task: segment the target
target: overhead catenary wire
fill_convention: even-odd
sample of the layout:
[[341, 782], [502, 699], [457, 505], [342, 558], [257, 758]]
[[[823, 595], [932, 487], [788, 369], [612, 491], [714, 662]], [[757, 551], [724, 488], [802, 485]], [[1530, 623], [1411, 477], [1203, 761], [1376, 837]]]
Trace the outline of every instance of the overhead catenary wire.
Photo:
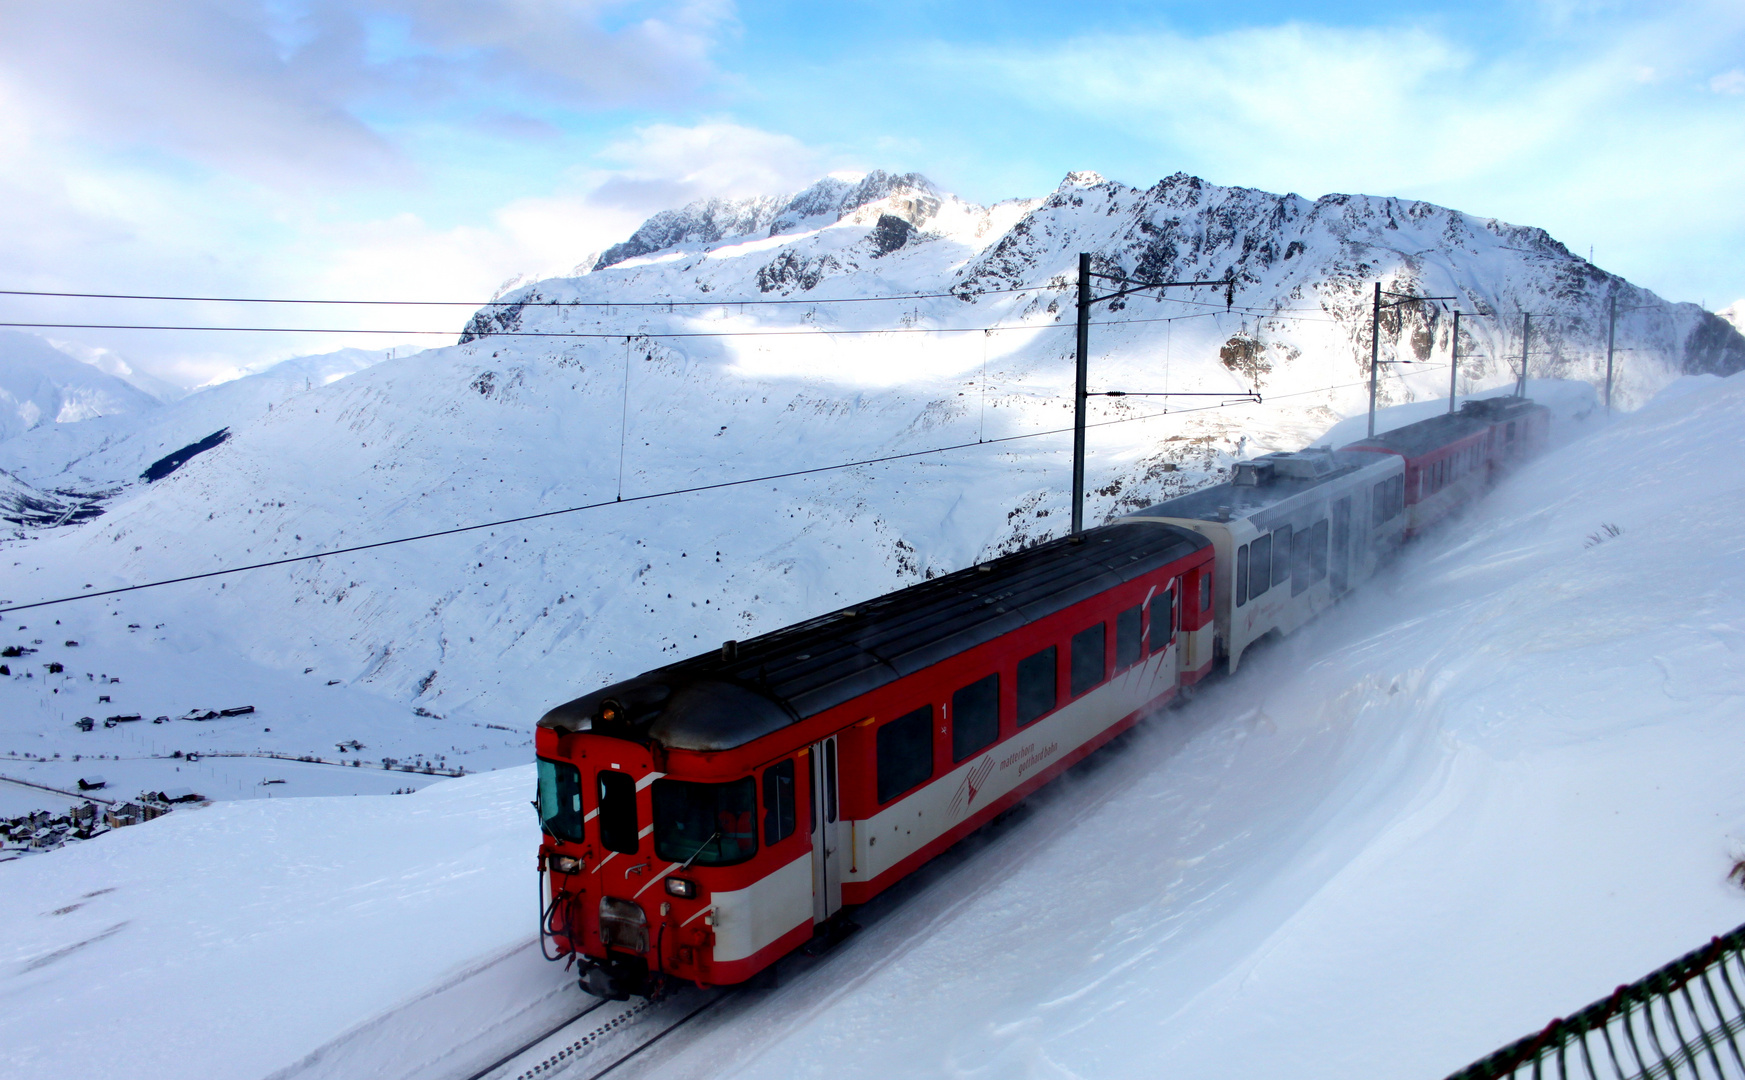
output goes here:
[[979, 295], [1008, 294], [1045, 290], [1049, 286], [1023, 286], [1008, 288], [978, 288], [973, 291], [896, 294], [879, 296], [821, 298], [735, 298], [700, 300], [617, 301], [613, 300], [506, 300], [499, 297], [490, 301], [389, 300], [187, 296], [0, 289], [0, 296], [178, 302], [344, 306], [384, 306], [487, 307], [633, 307], [637, 308], [754, 305], [770, 306], [803, 304], [884, 302], [939, 298], [969, 299]]

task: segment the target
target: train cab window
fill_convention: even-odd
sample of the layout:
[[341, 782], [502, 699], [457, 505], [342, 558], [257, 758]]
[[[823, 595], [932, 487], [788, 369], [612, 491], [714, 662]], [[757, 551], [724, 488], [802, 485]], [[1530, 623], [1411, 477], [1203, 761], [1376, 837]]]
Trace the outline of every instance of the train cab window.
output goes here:
[[655, 855], [666, 861], [697, 866], [728, 866], [749, 860], [758, 849], [754, 819], [756, 807], [756, 784], [751, 776], [723, 783], [706, 783], [662, 778], [651, 785]]
[[1310, 569], [1314, 583], [1326, 579], [1328, 567], [1329, 541], [1329, 522], [1322, 518], [1311, 527], [1309, 550]]
[[1071, 642], [1070, 697], [1076, 698], [1104, 681], [1106, 658], [1106, 637], [1105, 624], [1098, 623], [1073, 635]]
[[1266, 592], [1270, 585], [1272, 569], [1272, 535], [1269, 533], [1258, 538], [1249, 545], [1251, 552], [1249, 591], [1250, 598], [1257, 598]]
[[1017, 668], [1017, 724], [1022, 726], [1034, 721], [1053, 709], [1057, 702], [1057, 648], [1051, 646], [1019, 661]]
[[1173, 588], [1166, 588], [1153, 595], [1150, 604], [1150, 648], [1153, 653], [1164, 651], [1169, 645], [1175, 629], [1174, 622], [1174, 600], [1175, 592]]
[[1292, 570], [1292, 561], [1293, 543], [1291, 526], [1286, 525], [1274, 531], [1272, 535], [1275, 556], [1273, 560], [1271, 584], [1276, 587], [1289, 580]]
[[581, 774], [574, 765], [540, 758], [537, 763], [537, 789], [539, 817], [543, 831], [559, 840], [577, 843], [584, 841], [584, 816], [581, 797]]
[[1119, 671], [1127, 669], [1139, 661], [1143, 652], [1142, 619], [1142, 605], [1136, 605], [1117, 614], [1115, 623], [1116, 633], [1116, 646], [1115, 669]]
[[793, 833], [796, 825], [795, 766], [792, 758], [777, 763], [765, 769], [763, 775], [763, 796], [764, 808], [763, 829], [765, 846], [774, 845]]
[[1248, 545], [1244, 545], [1238, 549], [1234, 583], [1235, 587], [1235, 606], [1240, 607], [1246, 603], [1248, 596], [1248, 583], [1250, 554]]
[[995, 742], [998, 737], [999, 680], [997, 674], [991, 674], [956, 691], [951, 698], [951, 715], [953, 762], [960, 762]]
[[631, 776], [620, 771], [602, 770], [597, 775], [599, 810], [598, 823], [602, 845], [609, 850], [629, 854], [637, 853], [640, 842], [635, 783]]
[[1376, 483], [1372, 490], [1372, 527], [1379, 527], [1392, 517], [1389, 509], [1390, 500], [1389, 495], [1391, 481], [1385, 480]]
[[879, 727], [876, 734], [877, 786], [878, 801], [883, 805], [928, 779], [933, 772], [932, 705], [926, 705]]

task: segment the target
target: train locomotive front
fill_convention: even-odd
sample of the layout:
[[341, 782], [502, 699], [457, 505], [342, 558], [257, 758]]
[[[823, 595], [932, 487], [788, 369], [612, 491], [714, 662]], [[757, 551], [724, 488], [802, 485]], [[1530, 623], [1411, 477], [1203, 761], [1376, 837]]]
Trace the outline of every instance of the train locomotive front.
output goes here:
[[537, 728], [542, 934], [549, 959], [579, 959], [583, 989], [608, 999], [650, 993], [670, 979], [710, 986], [743, 983], [801, 944], [842, 930], [842, 909], [866, 901], [1033, 791], [1211, 669], [1212, 547], [1204, 537], [1172, 525], [1143, 521], [1110, 525], [1020, 552], [615, 684], [549, 711]]

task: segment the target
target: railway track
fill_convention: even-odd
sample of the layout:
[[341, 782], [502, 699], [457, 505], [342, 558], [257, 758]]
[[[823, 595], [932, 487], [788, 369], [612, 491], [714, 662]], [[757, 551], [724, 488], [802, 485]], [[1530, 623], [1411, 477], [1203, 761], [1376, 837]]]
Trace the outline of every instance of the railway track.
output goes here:
[[567, 1076], [580, 1080], [594, 1080], [604, 1077], [724, 1000], [732, 991], [685, 988], [651, 999], [622, 1002], [598, 1002], [587, 1007], [492, 1064], [468, 1075], [464, 1080], [542, 1080], [546, 1077]]

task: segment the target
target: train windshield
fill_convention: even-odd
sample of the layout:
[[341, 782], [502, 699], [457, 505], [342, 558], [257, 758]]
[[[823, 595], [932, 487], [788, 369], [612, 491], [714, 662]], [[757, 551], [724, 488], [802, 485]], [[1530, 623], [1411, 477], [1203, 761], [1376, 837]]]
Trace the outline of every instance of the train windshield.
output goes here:
[[743, 862], [756, 853], [755, 812], [755, 781], [750, 777], [725, 783], [705, 783], [660, 778], [652, 784], [653, 836], [657, 857], [671, 862], [701, 866], [723, 866]]
[[581, 779], [578, 769], [572, 765], [540, 758], [537, 764], [538, 800], [537, 804], [542, 830], [560, 840], [578, 842], [583, 840], [584, 818], [581, 799]]

